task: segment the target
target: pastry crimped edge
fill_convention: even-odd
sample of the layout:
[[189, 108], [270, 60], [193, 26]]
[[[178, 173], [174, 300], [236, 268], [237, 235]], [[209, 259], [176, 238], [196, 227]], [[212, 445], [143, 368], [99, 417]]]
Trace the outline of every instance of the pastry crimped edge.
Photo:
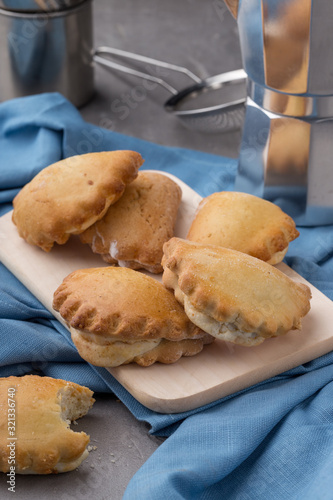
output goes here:
[[[223, 191], [214, 193], [201, 200], [187, 235], [187, 239], [196, 242], [209, 245], [216, 245], [240, 251], [273, 265], [282, 261], [288, 250], [289, 243], [298, 237], [299, 233], [293, 220], [289, 215], [282, 211], [280, 207], [268, 201], [247, 193]], [[219, 225], [216, 227], [216, 217]], [[255, 226], [250, 230], [252, 224]]]
[[139, 173], [137, 178], [126, 188], [122, 197], [108, 209], [104, 217], [91, 226], [79, 236], [82, 243], [89, 244], [94, 253], [101, 254], [104, 261], [110, 264], [130, 268], [135, 270], [144, 269], [153, 274], [157, 274], [163, 271], [161, 261], [163, 254], [163, 244], [173, 236], [178, 210], [181, 202], [182, 192], [180, 186], [167, 176], [159, 172], [144, 171]]
[[[75, 432], [70, 429], [69, 424], [87, 413], [94, 403], [93, 392], [88, 388], [72, 382], [34, 375], [26, 375], [22, 377], [9, 377], [0, 379], [1, 397], [0, 411], [2, 415], [0, 429], [0, 470], [6, 473], [10, 471], [11, 461], [11, 456], [15, 455], [15, 473], [22, 474], [46, 474], [66, 472], [76, 469], [88, 455], [89, 436], [83, 432]], [[8, 433], [7, 424], [8, 420], [7, 411], [9, 407], [8, 401], [14, 401], [15, 415], [14, 436], [14, 448], [11, 455], [8, 445], [11, 439]]]
[[[234, 250], [226, 249], [221, 247], [205, 245], [176, 238], [172, 239], [164, 245], [164, 256], [162, 262], [164, 267], [163, 282], [166, 287], [174, 291], [176, 299], [183, 305], [184, 309], [190, 320], [203, 330], [217, 338], [238, 344], [248, 346], [258, 345], [268, 338], [282, 335], [293, 329], [301, 329], [301, 318], [305, 316], [310, 309], [311, 292], [308, 286], [294, 281], [276, 268], [258, 259]], [[205, 282], [205, 277], [197, 278], [206, 272], [195, 265], [195, 261], [200, 259], [200, 254], [207, 257], [207, 269], [209, 260], [213, 259], [214, 265], [224, 266], [225, 262], [231, 261], [225, 272], [225, 280], [221, 280], [216, 286], [215, 294], [211, 275]], [[269, 280], [271, 297], [263, 297], [262, 303], [250, 296], [254, 291], [256, 276], [258, 282]], [[237, 278], [230, 277], [232, 271], [237, 272], [243, 269], [249, 274], [243, 277], [244, 283], [238, 283]], [[275, 296], [277, 301], [284, 301], [285, 311], [281, 311], [275, 302]], [[242, 303], [241, 297], [245, 289], [248, 296]], [[288, 293], [288, 300], [281, 296], [281, 289], [285, 289], [282, 293]], [[236, 287], [234, 294], [229, 288]], [[256, 295], [260, 295], [260, 286]]]
[[12, 220], [17, 228], [19, 235], [31, 245], [36, 245], [48, 253], [55, 243], [64, 245], [68, 240], [71, 234], [79, 234], [105, 215], [107, 209], [121, 197], [127, 184], [133, 181], [137, 176], [138, 170], [143, 162], [141, 155], [134, 151], [122, 150], [83, 154], [70, 157], [59, 161], [44, 168], [28, 183], [21, 190], [14, 198]]
[[160, 339], [134, 342], [118, 341], [110, 342], [106, 344], [102, 344], [94, 342], [93, 335], [88, 334], [70, 327], [71, 337], [81, 357], [92, 364], [96, 366], [111, 368], [131, 363], [135, 363], [143, 367], [146, 367], [158, 362], [165, 364], [171, 364], [176, 362], [182, 357], [193, 356], [201, 352], [205, 345], [212, 343], [215, 338], [208, 334], [203, 334], [200, 338], [172, 341], [162, 338]]
[[82, 358], [97, 366], [113, 367], [133, 362], [146, 366], [155, 361], [174, 362], [182, 355], [194, 355], [213, 339], [190, 321], [172, 293], [154, 278], [128, 268], [114, 267], [104, 267], [78, 270], [66, 277], [54, 294], [53, 307], [68, 324], [74, 342]]

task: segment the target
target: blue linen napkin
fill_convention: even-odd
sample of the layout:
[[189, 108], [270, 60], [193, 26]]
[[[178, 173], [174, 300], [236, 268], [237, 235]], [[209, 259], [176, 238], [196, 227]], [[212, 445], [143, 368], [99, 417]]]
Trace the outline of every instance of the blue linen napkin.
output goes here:
[[[79, 357], [67, 331], [4, 266], [0, 263], [0, 334], [2, 342], [0, 357], [0, 376], [21, 375], [37, 369], [50, 376], [62, 378], [86, 385], [95, 391], [113, 391], [137, 418], [150, 424], [152, 433], [169, 437], [130, 481], [124, 499], [233, 499], [242, 500], [271, 498], [284, 500], [288, 498], [319, 499], [332, 498], [333, 430], [333, 357], [331, 353], [250, 388], [199, 409], [180, 414], [158, 414], [142, 406], [105, 370], [88, 365]], [[203, 196], [219, 191], [233, 189], [237, 163], [231, 159], [179, 148], [168, 148], [99, 128], [85, 122], [75, 108], [60, 95], [51, 93], [11, 100], [0, 105], [0, 216], [10, 209], [12, 199], [22, 186], [44, 167], [65, 157], [95, 151], [119, 149], [132, 149], [140, 152], [145, 159], [143, 168], [167, 171], [180, 178]], [[333, 227], [301, 228], [301, 236], [289, 246], [287, 263], [333, 300]]]

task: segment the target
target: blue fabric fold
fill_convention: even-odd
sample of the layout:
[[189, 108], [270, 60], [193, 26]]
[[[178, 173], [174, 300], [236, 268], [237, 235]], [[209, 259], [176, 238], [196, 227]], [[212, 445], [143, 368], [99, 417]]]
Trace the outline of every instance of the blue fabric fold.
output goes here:
[[322, 499], [325, 491], [331, 492], [332, 482], [333, 434], [331, 413], [327, 407], [327, 401], [333, 397], [333, 366], [329, 365], [302, 375], [302, 385], [298, 377], [291, 377], [281, 380], [274, 380], [264, 385], [187, 418], [142, 467], [128, 487], [124, 499], [143, 498], [150, 500], [161, 498], [184, 499], [224, 499], [283, 500], [287, 498]]
[[[81, 360], [71, 340], [68, 332], [4, 266], [0, 263], [0, 333], [2, 344], [0, 356], [0, 376], [19, 375], [37, 370], [49, 376], [70, 380], [88, 386], [96, 392], [114, 392], [137, 418], [150, 424], [152, 433], [169, 437], [130, 481], [124, 499], [236, 499], [332, 499], [333, 457], [333, 353], [328, 354], [248, 389], [192, 411], [179, 414], [158, 414], [141, 405], [104, 369], [91, 366]], [[141, 153], [145, 160], [143, 169], [157, 169], [174, 174], [203, 196], [222, 190], [232, 190], [236, 173], [236, 160], [180, 148], [169, 148], [99, 128], [84, 121], [78, 111], [59, 94], [53, 93], [11, 100], [0, 105], [0, 216], [10, 209], [12, 199], [22, 186], [44, 167], [65, 157], [94, 151], [132, 149]], [[290, 245], [286, 262], [333, 300], [333, 226], [300, 228], [301, 236]]]

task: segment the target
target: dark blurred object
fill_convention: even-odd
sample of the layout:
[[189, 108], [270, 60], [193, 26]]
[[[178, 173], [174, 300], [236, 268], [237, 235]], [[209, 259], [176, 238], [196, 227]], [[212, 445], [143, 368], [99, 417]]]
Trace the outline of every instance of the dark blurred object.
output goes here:
[[79, 4], [84, 2], [84, 0], [0, 0], [0, 8], [1, 8], [13, 11], [28, 12], [50, 12], [64, 10], [78, 5]]

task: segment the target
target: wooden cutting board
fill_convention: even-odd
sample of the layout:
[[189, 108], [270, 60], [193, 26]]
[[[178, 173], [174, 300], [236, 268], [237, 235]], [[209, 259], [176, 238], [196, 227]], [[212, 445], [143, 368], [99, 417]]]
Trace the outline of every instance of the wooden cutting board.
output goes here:
[[[333, 349], [333, 302], [283, 263], [276, 266], [294, 279], [308, 284], [312, 290], [311, 311], [303, 320], [302, 330], [290, 332], [284, 337], [266, 340], [262, 345], [250, 348], [235, 345], [219, 340], [208, 346], [198, 355], [190, 358], [183, 358], [173, 365], [155, 364], [145, 369], [134, 364], [109, 369], [110, 373], [141, 403], [151, 409], [163, 413], [175, 413], [190, 410], [211, 402], [262, 381], [320, 356]], [[0, 218], [0, 258], [4, 265], [64, 324], [59, 314], [52, 310], [53, 293], [67, 275], [75, 269], [106, 266], [105, 262], [97, 255], [93, 254], [88, 246], [81, 244], [77, 237], [72, 237], [66, 245], [55, 246], [49, 254], [29, 245], [19, 237], [16, 229], [11, 220], [11, 212]], [[168, 175], [182, 187], [183, 196], [175, 231], [176, 236], [185, 237], [201, 197], [176, 177]], [[153, 275], [157, 280], [162, 277]]]

